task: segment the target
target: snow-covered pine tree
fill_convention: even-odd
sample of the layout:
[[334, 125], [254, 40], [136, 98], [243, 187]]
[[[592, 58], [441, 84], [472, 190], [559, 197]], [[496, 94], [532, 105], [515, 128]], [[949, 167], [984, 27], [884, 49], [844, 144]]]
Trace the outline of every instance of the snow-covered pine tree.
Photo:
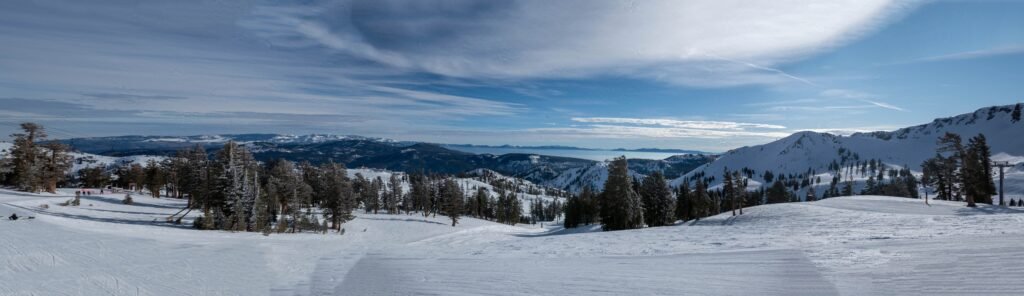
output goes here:
[[368, 201], [368, 203], [372, 209], [373, 213], [376, 215], [382, 206], [382, 196], [381, 192], [384, 187], [382, 179], [379, 176], [370, 183], [370, 187], [367, 193], [364, 197], [364, 201]]
[[402, 184], [400, 179], [397, 173], [394, 173], [389, 176], [388, 183], [389, 190], [386, 196], [385, 206], [389, 214], [398, 214], [399, 210], [398, 205], [402, 201], [403, 193]]

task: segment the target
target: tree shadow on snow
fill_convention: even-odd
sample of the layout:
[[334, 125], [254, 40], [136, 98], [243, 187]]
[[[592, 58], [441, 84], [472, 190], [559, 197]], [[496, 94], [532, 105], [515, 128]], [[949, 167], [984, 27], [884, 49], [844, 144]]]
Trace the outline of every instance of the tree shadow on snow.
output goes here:
[[598, 232], [602, 232], [601, 224], [592, 224], [590, 225], [585, 225], [574, 228], [568, 228], [559, 227], [551, 230], [539, 233], [523, 233], [513, 234], [514, 236], [527, 238], [540, 237], [554, 236], [561, 235], [576, 234]]
[[449, 226], [449, 224], [439, 222], [420, 219], [408, 218], [387, 218], [367, 217], [357, 217], [357, 219], [363, 219], [381, 221], [389, 221], [412, 222], [420, 222], [434, 224]]
[[955, 214], [959, 216], [981, 215], [992, 214], [1019, 214], [1024, 213], [1024, 210], [1011, 208], [1003, 206], [991, 205], [983, 204], [979, 204], [976, 208], [963, 207], [955, 210]]
[[80, 206], [79, 208], [87, 210], [103, 212], [118, 213], [122, 214], [141, 215], [165, 216], [170, 216], [169, 214], [161, 213], [148, 212], [128, 211], [113, 210], [103, 209], [91, 208], [87, 206]]
[[[138, 201], [137, 195], [133, 195], [133, 203], [129, 206], [134, 206], [154, 208], [163, 209], [180, 209], [185, 205], [179, 206], [163, 205], [151, 204], [143, 202]], [[91, 196], [81, 196], [81, 200], [87, 200], [91, 201], [107, 203], [112, 204], [123, 204], [122, 199], [109, 197], [97, 196], [99, 195], [94, 196], [90, 195]]]
[[158, 218], [153, 221], [132, 220], [128, 219], [108, 218], [92, 217], [88, 216], [65, 213], [46, 211], [34, 208], [16, 205], [7, 204], [9, 206], [18, 208], [35, 213], [38, 215], [45, 215], [64, 218], [100, 222], [120, 224], [139, 225], [156, 226], [181, 229], [191, 229], [191, 226], [184, 224], [171, 224], [163, 221]]

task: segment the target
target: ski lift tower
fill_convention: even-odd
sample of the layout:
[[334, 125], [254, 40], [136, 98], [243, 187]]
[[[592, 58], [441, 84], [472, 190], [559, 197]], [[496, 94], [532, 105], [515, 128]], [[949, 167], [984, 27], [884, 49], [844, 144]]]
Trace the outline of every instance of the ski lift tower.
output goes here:
[[999, 186], [999, 206], [1005, 206], [1004, 199], [1004, 170], [1006, 167], [1010, 167], [1014, 166], [1007, 161], [995, 161], [991, 164], [994, 166], [999, 167], [999, 174], [1000, 179]]

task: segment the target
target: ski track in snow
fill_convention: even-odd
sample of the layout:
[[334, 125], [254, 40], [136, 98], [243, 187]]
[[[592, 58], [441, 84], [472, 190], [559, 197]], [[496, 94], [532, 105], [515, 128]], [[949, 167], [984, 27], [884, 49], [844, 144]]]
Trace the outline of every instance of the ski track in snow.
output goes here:
[[80, 208], [55, 205], [70, 198], [70, 190], [57, 194], [29, 194], [0, 190], [0, 215], [15, 213], [36, 220], [0, 221], [0, 295], [561, 295], [568, 294], [615, 295], [961, 295], [965, 294], [1014, 295], [1024, 294], [1024, 268], [1019, 258], [1024, 258], [1024, 211], [984, 205], [974, 210], [955, 202], [932, 201], [930, 207], [920, 200], [873, 196], [835, 198], [811, 203], [777, 204], [747, 208], [740, 217], [724, 214], [674, 226], [615, 232], [594, 232], [594, 227], [562, 231], [559, 227], [510, 226], [464, 217], [455, 228], [445, 216], [362, 214], [345, 224], [346, 234], [260, 234], [194, 230], [162, 221], [183, 206], [184, 201], [135, 195], [136, 205], [120, 205], [121, 193], [83, 197]]

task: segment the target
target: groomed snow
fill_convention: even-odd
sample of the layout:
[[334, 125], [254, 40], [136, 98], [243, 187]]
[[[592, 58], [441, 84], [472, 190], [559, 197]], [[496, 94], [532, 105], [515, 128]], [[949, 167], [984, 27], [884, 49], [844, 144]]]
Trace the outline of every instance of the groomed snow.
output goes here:
[[135, 196], [136, 205], [120, 205], [121, 193], [84, 198], [79, 208], [55, 205], [71, 197], [68, 190], [56, 195], [0, 191], [0, 214], [6, 216], [14, 212], [37, 219], [0, 222], [0, 295], [567, 295], [931, 295], [942, 294], [1019, 295], [1024, 289], [1024, 265], [1018, 263], [1024, 254], [1024, 211], [986, 205], [973, 210], [954, 202], [932, 201], [930, 206], [919, 200], [877, 196], [840, 197], [816, 202], [767, 205], [745, 209], [742, 216], [721, 215], [674, 226], [615, 232], [591, 232], [597, 228], [563, 230], [554, 225], [514, 227], [465, 217], [455, 228], [446, 217], [426, 218], [419, 215], [363, 215], [345, 225], [346, 234], [261, 234], [195, 230], [162, 222], [164, 218], [180, 209], [184, 201]]

